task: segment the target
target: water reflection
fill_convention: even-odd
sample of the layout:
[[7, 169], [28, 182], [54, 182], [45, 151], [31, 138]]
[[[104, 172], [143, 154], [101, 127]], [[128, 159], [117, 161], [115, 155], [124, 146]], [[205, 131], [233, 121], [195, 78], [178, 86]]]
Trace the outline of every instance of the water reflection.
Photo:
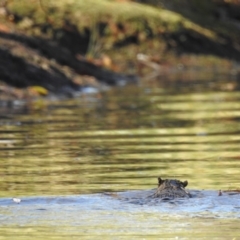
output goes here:
[[[217, 189], [239, 188], [239, 161], [240, 126], [239, 122], [240, 112], [240, 97], [239, 92], [223, 90], [223, 86], [229, 84], [229, 80], [211, 81], [185, 83], [180, 82], [176, 85], [162, 83], [157, 80], [137, 86], [133, 85], [125, 88], [116, 88], [100, 94], [82, 97], [73, 100], [33, 102], [24, 107], [20, 106], [10, 110], [2, 109], [2, 117], [0, 123], [0, 171], [2, 176], [0, 193], [2, 197], [29, 196], [86, 194], [108, 191], [116, 191], [136, 189], [148, 189], [156, 187], [156, 176], [180, 178], [189, 180], [189, 188], [202, 189]], [[139, 212], [134, 220], [134, 214], [124, 223], [125, 228], [134, 221], [138, 223], [138, 231], [142, 228], [142, 233], [136, 234], [136, 228], [128, 229], [128, 236], [144, 237], [150, 225], [159, 220], [158, 213], [144, 213], [143, 217]], [[117, 234], [114, 230], [119, 231], [121, 225], [109, 226], [103, 225], [110, 223], [89, 222], [85, 219], [89, 224], [81, 229], [87, 236], [90, 230], [94, 236], [110, 234], [106, 229], [111, 227], [113, 236]], [[208, 225], [208, 220], [197, 220], [191, 219], [189, 223], [195, 236], [202, 236], [198, 230], [199, 224], [207, 232], [216, 236], [216, 232], [212, 232], [212, 225], [215, 229], [222, 224], [216, 219]], [[177, 226], [176, 231], [176, 237], [179, 231], [185, 236], [186, 226], [182, 227], [178, 220], [161, 220], [166, 229], [173, 230], [173, 226]], [[12, 226], [12, 232], [7, 228], [0, 228], [0, 233], [11, 237], [13, 233], [18, 234], [18, 229]], [[26, 232], [30, 231], [34, 234], [41, 230], [41, 226], [31, 231], [27, 226], [20, 231], [24, 237]], [[66, 230], [61, 227], [61, 234], [66, 234], [67, 230], [74, 232], [75, 228], [66, 223]], [[158, 227], [151, 228], [152, 237], [158, 236], [159, 231]], [[43, 230], [47, 233], [57, 230], [50, 227]], [[233, 222], [232, 227], [237, 226], [238, 222]], [[167, 230], [163, 236], [169, 237]], [[150, 221], [149, 225], [145, 225], [146, 221]], [[3, 217], [5, 212], [0, 212]], [[105, 231], [101, 232], [102, 227]]]

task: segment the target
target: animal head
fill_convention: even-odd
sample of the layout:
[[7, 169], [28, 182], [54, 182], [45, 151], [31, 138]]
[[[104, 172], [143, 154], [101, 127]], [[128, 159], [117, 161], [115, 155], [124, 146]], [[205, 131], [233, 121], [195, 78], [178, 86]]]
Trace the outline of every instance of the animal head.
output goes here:
[[188, 185], [188, 181], [184, 181], [184, 182], [174, 179], [166, 179], [164, 180], [160, 178], [162, 177], [159, 177], [158, 180], [158, 187], [161, 187], [159, 186], [166, 188], [164, 187], [169, 188], [174, 188], [174, 189], [178, 188], [182, 189], [180, 188], [184, 188]]

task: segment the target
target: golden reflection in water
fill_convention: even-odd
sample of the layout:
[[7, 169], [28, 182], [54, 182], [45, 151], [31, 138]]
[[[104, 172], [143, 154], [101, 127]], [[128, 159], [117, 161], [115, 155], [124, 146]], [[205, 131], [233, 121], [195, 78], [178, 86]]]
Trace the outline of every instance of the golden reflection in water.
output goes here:
[[[108, 191], [116, 191], [136, 189], [150, 189], [157, 186], [157, 177], [170, 178], [177, 178], [189, 181], [189, 188], [222, 190], [230, 188], [239, 188], [239, 172], [240, 164], [239, 146], [240, 140], [239, 107], [239, 92], [210, 91], [209, 89], [198, 89], [190, 92], [180, 88], [172, 90], [150, 85], [140, 87], [130, 86], [123, 89], [119, 88], [103, 93], [100, 100], [93, 97], [47, 103], [48, 107], [38, 111], [30, 109], [28, 114], [23, 112], [11, 113], [5, 120], [1, 120], [0, 129], [0, 164], [1, 184], [0, 193], [1, 197], [9, 197], [58, 195], [84, 194]], [[67, 236], [70, 232], [78, 237], [90, 238], [100, 236], [109, 239], [119, 236], [120, 230], [125, 238], [159, 238], [159, 234], [163, 237], [207, 237], [233, 238], [239, 235], [239, 221], [232, 219], [208, 219], [203, 216], [189, 219], [174, 219], [174, 216], [168, 216], [164, 221], [157, 211], [143, 214], [123, 212], [119, 209], [115, 212], [94, 213], [91, 219], [85, 220], [86, 225], [74, 227], [71, 222], [63, 224], [55, 223], [57, 227], [51, 226], [49, 222], [39, 222], [34, 226], [23, 225], [22, 227], [11, 225], [0, 228], [0, 236], [11, 239], [16, 236], [20, 239], [25, 239], [29, 236], [33, 239], [50, 238], [57, 239]], [[90, 214], [80, 212], [77, 217], [85, 217]], [[72, 217], [67, 216], [65, 221], [72, 221]], [[114, 221], [106, 217], [114, 216]]]
[[52, 226], [47, 221], [41, 223], [41, 226], [18, 226], [0, 227], [0, 231], [1, 239], [17, 239], [21, 240], [36, 239], [61, 239], [70, 237], [80, 239], [95, 239], [99, 237], [106, 239], [130, 239], [165, 239], [169, 238], [174, 239], [209, 239], [213, 238], [220, 239], [238, 239], [239, 233], [239, 220], [232, 220], [232, 221], [220, 219], [194, 218], [190, 219], [186, 218], [178, 219], [171, 218], [167, 219], [163, 219], [155, 213], [143, 214], [138, 213], [133, 215], [119, 212], [118, 214], [118, 218], [112, 221], [108, 221], [113, 217], [109, 217], [107, 213], [101, 213], [101, 224], [91, 219], [79, 225], [72, 223], [54, 223], [58, 226]]
[[[78, 99], [59, 103], [51, 103], [49, 112], [38, 113], [31, 115], [20, 115], [13, 119], [20, 124], [7, 124], [1, 126], [2, 136], [0, 156], [4, 159], [0, 164], [4, 178], [1, 196], [26, 195], [46, 195], [73, 194], [97, 192], [108, 190], [113, 191], [150, 188], [156, 186], [156, 176], [170, 177], [188, 179], [190, 188], [224, 189], [231, 187], [239, 187], [238, 176], [238, 162], [240, 137], [238, 133], [240, 126], [238, 118], [240, 106], [238, 93], [218, 92], [179, 94], [169, 95], [155, 89], [153, 94], [138, 94], [132, 97], [132, 87], [129, 94], [124, 99], [120, 91], [117, 96], [116, 91], [105, 93], [105, 97], [109, 102], [94, 102], [90, 105], [80, 104]], [[179, 126], [180, 119], [186, 121]]]

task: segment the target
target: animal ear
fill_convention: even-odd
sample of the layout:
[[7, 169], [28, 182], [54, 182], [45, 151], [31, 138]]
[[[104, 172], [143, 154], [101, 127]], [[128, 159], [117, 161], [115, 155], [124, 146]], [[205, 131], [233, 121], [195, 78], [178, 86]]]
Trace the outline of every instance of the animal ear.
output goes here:
[[184, 181], [183, 184], [185, 188], [188, 184], [188, 181]]
[[163, 180], [162, 180], [159, 176], [158, 179], [158, 186], [159, 186], [165, 181]]

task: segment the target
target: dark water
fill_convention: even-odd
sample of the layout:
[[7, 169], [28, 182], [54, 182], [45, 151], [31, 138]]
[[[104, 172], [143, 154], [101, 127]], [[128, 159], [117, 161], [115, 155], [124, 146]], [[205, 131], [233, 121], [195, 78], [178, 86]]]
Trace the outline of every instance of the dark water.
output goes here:
[[[52, 101], [40, 100], [23, 105], [19, 103], [10, 109], [2, 104], [0, 111], [0, 173], [1, 177], [0, 190], [0, 236], [7, 239], [28, 239], [39, 238], [57, 239], [65, 237], [95, 239], [100, 236], [109, 239], [149, 239], [167, 238], [180, 239], [192, 238], [209, 239], [237, 239], [240, 235], [240, 195], [217, 197], [218, 190], [240, 189], [239, 171], [240, 167], [240, 94], [237, 81], [228, 77], [209, 76], [204, 78], [192, 79], [181, 78], [177, 81], [160, 79], [111, 90], [93, 95], [86, 95], [73, 100]], [[165, 178], [177, 178], [189, 181], [189, 188], [200, 190], [204, 189], [213, 191], [204, 191], [204, 198], [194, 199], [180, 203], [165, 203], [157, 205], [134, 204], [101, 194], [106, 191], [110, 192], [153, 189], [156, 185], [158, 176]], [[21, 198], [22, 202], [18, 204], [12, 201], [13, 197]]]

